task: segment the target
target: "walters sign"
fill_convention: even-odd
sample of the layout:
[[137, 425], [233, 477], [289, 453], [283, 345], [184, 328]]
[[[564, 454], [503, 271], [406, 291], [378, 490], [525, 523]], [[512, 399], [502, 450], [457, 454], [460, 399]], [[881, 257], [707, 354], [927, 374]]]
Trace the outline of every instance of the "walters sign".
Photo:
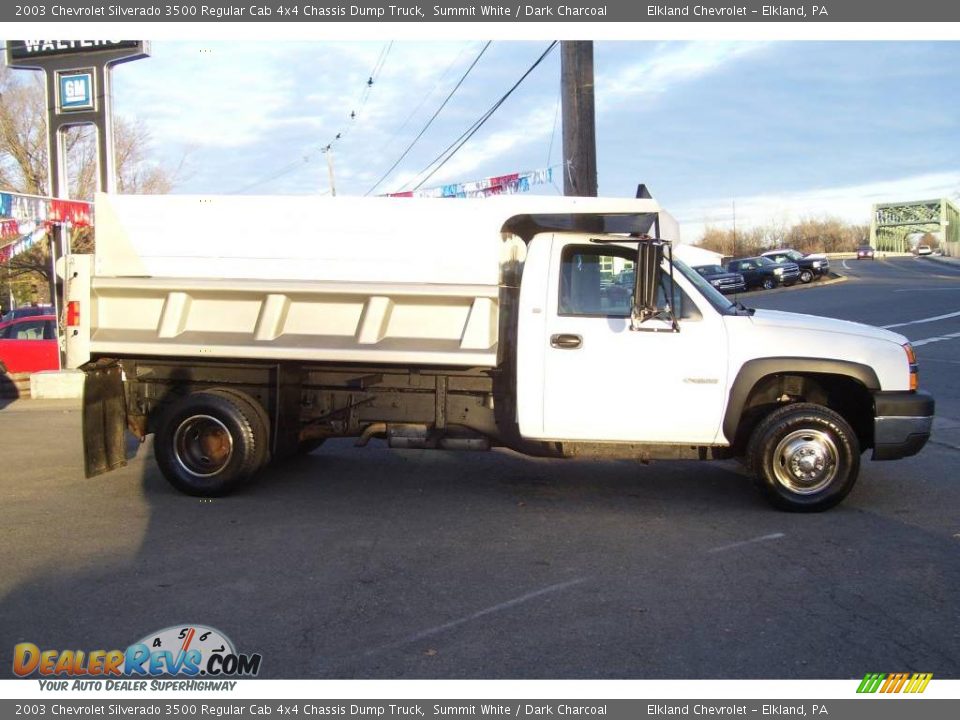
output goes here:
[[13, 40], [8, 42], [8, 57], [13, 60], [28, 60], [40, 57], [57, 57], [81, 54], [86, 55], [100, 51], [129, 50], [144, 51], [144, 42], [139, 40]]

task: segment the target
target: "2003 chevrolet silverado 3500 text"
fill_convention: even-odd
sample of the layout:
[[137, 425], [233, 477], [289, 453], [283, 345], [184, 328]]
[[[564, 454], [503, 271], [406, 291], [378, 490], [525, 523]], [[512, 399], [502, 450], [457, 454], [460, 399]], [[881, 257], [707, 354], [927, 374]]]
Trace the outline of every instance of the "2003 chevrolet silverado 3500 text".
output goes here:
[[[331, 437], [385, 438], [391, 447], [476, 450], [497, 445], [540, 456], [651, 459], [741, 458], [776, 506], [791, 510], [822, 510], [844, 499], [858, 476], [862, 452], [871, 450], [874, 461], [915, 455], [930, 437], [934, 399], [917, 388], [917, 361], [905, 337], [875, 327], [819, 317], [750, 309], [729, 301], [669, 251], [678, 233], [675, 221], [651, 199], [505, 197], [476, 200], [100, 196], [96, 200], [96, 255], [66, 257], [68, 365], [85, 371], [84, 438], [87, 474], [95, 475], [124, 464], [124, 428], [141, 438], [153, 432], [156, 459], [166, 478], [183, 492], [199, 495], [225, 494], [271, 462], [312, 448]], [[628, 278], [634, 292], [621, 291]]]

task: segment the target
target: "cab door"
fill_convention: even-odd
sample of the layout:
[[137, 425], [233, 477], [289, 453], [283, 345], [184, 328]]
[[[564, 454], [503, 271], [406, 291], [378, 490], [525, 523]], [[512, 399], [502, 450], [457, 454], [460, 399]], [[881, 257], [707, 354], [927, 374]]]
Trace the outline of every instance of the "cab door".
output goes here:
[[[634, 247], [555, 239], [551, 253], [551, 283], [546, 296], [544, 346], [542, 439], [708, 444], [717, 440], [726, 396], [727, 335], [721, 315], [680, 276], [676, 274], [675, 310], [680, 331], [674, 331], [669, 320], [645, 321], [639, 331], [631, 330], [630, 319]], [[661, 298], [668, 286], [661, 283]]]

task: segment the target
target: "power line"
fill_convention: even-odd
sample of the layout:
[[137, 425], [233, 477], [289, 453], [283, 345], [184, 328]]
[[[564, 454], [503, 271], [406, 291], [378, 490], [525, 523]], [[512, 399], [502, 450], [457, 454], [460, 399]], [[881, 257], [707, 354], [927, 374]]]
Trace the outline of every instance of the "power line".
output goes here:
[[[347, 131], [342, 131], [337, 133], [333, 139], [324, 146], [310, 150], [299, 159], [288, 164], [272, 173], [227, 194], [239, 194], [247, 190], [293, 172], [303, 164], [309, 163], [317, 154], [325, 152], [336, 142], [346, 135]], [[381, 72], [394, 42], [391, 41], [381, 48], [374, 66], [369, 75], [359, 99], [359, 108], [362, 110], [366, 103], [373, 85]], [[354, 120], [358, 114], [357, 110], [352, 110], [349, 119]]]
[[381, 151], [391, 146], [393, 142], [407, 126], [413, 118], [432, 96], [446, 79], [450, 72], [457, 64], [472, 42], [466, 42], [435, 83], [429, 92], [425, 93], [417, 105], [407, 116], [402, 123], [397, 129], [381, 146]]
[[427, 171], [430, 167], [439, 162], [437, 166], [424, 177], [412, 190], [417, 190], [444, 166], [476, 133], [522, 83], [542, 62], [559, 42], [554, 40], [538, 58], [523, 74], [505, 94], [496, 102], [458, 138], [442, 152], [417, 175], [419, 175]]
[[425, 133], [466, 79], [489, 47], [493, 42], [488, 40], [473, 61], [460, 78], [456, 84], [418, 134], [393, 164], [365, 194], [365, 196], [370, 195], [393, 171], [407, 155]]
[[552, 150], [555, 139], [558, 123], [561, 105], [562, 94], [559, 87], [558, 92], [553, 126], [548, 147], [547, 160], [547, 164], [549, 165], [552, 159]]
[[[547, 163], [550, 168], [555, 167], [550, 164], [552, 159], [552, 150], [555, 140], [556, 134], [562, 102], [562, 83], [558, 88], [558, 92], [555, 112], [554, 123], [547, 154]], [[556, 190], [557, 194], [562, 196], [563, 192], [557, 185], [551, 174], [551, 178], [550, 185]], [[561, 162], [561, 167], [564, 165]]]
[[252, 188], [283, 176], [301, 166], [301, 163], [305, 164], [309, 163], [311, 158], [317, 151], [314, 151], [305, 155], [299, 160], [295, 161], [272, 173], [227, 194], [240, 194]]
[[[380, 52], [374, 66], [369, 75], [362, 92], [356, 109], [352, 109], [349, 116], [351, 123], [357, 119], [361, 114], [369, 98], [371, 91], [385, 64], [393, 44], [391, 40]], [[334, 144], [345, 137], [349, 133], [351, 125], [348, 125], [346, 129], [337, 133], [334, 138], [323, 147], [322, 151], [329, 150]]]

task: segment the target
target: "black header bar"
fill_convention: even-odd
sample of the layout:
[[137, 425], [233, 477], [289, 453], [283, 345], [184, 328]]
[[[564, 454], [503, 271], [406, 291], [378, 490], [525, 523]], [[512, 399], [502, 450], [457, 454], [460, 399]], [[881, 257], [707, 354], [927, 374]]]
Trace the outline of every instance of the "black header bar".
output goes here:
[[351, 22], [505, 22], [574, 22], [578, 23], [629, 22], [896, 22], [960, 22], [960, 3], [937, 0], [820, 0], [816, 2], [762, 2], [758, 0], [685, 2], [630, 0], [534, 0], [530, 2], [505, 1], [447, 0], [439, 2], [415, 2], [372, 0], [349, 3], [332, 0], [174, 0], [170, 3], [147, 0], [30, 0], [3, 4], [0, 8], [0, 21], [7, 23], [26, 22], [108, 23], [113, 22], [275, 22], [298, 23]]

